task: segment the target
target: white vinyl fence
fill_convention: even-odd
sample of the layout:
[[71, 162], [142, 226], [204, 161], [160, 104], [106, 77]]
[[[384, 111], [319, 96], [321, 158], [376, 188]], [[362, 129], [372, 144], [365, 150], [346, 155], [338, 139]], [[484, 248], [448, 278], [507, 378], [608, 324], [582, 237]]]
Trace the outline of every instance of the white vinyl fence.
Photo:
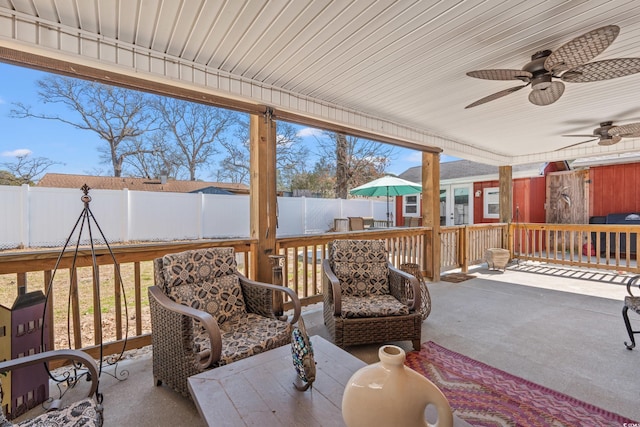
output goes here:
[[[89, 243], [91, 238], [96, 243], [104, 243], [103, 235], [109, 243], [122, 243], [144, 241], [166, 241], [249, 237], [249, 195], [225, 195], [115, 190], [90, 190], [91, 203], [85, 217], [84, 203], [81, 199], [83, 193], [78, 189], [45, 188], [24, 186], [0, 186], [0, 250], [5, 249], [61, 246], [70, 238], [70, 245]], [[326, 232], [333, 227], [334, 218], [345, 218], [349, 216], [373, 217], [379, 220], [386, 219], [386, 201], [278, 197], [278, 221], [277, 236], [285, 236]], [[390, 212], [395, 215], [394, 208], [395, 204], [390, 202]]]

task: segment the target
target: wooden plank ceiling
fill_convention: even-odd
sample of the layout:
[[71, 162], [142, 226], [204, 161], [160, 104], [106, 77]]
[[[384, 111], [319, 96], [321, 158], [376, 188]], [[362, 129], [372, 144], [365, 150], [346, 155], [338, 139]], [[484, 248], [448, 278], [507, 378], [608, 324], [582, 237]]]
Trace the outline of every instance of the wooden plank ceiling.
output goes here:
[[[562, 138], [563, 134], [590, 134], [602, 121], [611, 120], [618, 124], [640, 121], [640, 74], [592, 83], [567, 83], [564, 95], [556, 103], [541, 107], [528, 102], [529, 87], [475, 108], [463, 108], [472, 102], [497, 91], [516, 86], [521, 82], [480, 80], [466, 76], [467, 71], [494, 68], [521, 69], [537, 51], [557, 48], [577, 36], [607, 24], [619, 25], [621, 34], [596, 60], [640, 56], [640, 7], [632, 0], [553, 1], [543, 0], [269, 0], [0, 0], [0, 15], [52, 26], [155, 52], [253, 83], [329, 107], [336, 106], [371, 119], [372, 124], [357, 121], [353, 126], [391, 136], [389, 127], [400, 126], [434, 138], [412, 138], [410, 131], [405, 133], [408, 142], [439, 147], [447, 154], [497, 165], [559, 160], [636, 151], [640, 150], [640, 141], [631, 137], [607, 148], [592, 142], [564, 150], [557, 149], [581, 141], [574, 138]], [[276, 108], [314, 120], [330, 121], [332, 116], [321, 108], [311, 111], [299, 102], [283, 106], [274, 101]], [[17, 24], [11, 31], [0, 32], [0, 44], [10, 45], [20, 28]], [[254, 93], [240, 95], [250, 101]], [[43, 41], [33, 39], [34, 47]]]

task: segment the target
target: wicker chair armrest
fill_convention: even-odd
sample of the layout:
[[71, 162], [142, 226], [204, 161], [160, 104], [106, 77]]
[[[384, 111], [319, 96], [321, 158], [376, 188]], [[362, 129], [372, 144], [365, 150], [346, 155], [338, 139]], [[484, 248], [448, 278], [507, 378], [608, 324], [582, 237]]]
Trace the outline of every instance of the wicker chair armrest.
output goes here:
[[626, 288], [627, 288], [627, 292], [630, 296], [634, 297], [634, 296], [631, 290], [632, 286], [638, 286], [640, 289], [640, 283], [637, 283], [640, 278], [640, 275], [637, 275], [632, 277], [628, 280]]
[[0, 363], [0, 372], [5, 372], [24, 367], [56, 360], [68, 360], [82, 363], [88, 369], [90, 376], [91, 386], [88, 397], [92, 396], [97, 392], [99, 377], [96, 361], [85, 352], [80, 350], [66, 349], [59, 349], [35, 354], [6, 361]]
[[389, 280], [390, 292], [395, 298], [409, 306], [410, 310], [414, 311], [420, 309], [421, 299], [420, 284], [418, 279], [414, 276], [408, 273], [398, 269], [389, 263]]
[[204, 328], [208, 335], [210, 340], [211, 348], [207, 358], [197, 362], [202, 369], [206, 369], [220, 360], [222, 348], [222, 341], [220, 329], [215, 319], [209, 313], [186, 306], [175, 302], [167, 296], [156, 285], [149, 287], [149, 295], [155, 299], [158, 304], [158, 308], [170, 311], [199, 321]]
[[322, 264], [323, 288], [323, 293], [325, 293], [325, 300], [333, 301], [334, 311], [334, 315], [340, 315], [341, 311], [341, 288], [340, 283], [334, 272], [332, 270], [328, 259], [324, 259]]
[[292, 324], [296, 322], [300, 316], [301, 312], [301, 304], [298, 296], [293, 290], [285, 286], [276, 285], [252, 280], [238, 273], [242, 287], [246, 304], [249, 311], [256, 312], [267, 317], [274, 317], [273, 306], [273, 291], [282, 292], [288, 295], [292, 302], [294, 311], [293, 315], [289, 317], [288, 322]]

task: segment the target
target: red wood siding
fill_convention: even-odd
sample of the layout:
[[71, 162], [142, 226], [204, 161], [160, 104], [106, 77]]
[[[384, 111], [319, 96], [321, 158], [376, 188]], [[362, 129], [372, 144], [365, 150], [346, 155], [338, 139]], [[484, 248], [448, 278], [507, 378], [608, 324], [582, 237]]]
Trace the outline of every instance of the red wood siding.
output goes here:
[[[513, 180], [513, 206], [512, 208], [513, 216], [512, 220], [522, 222], [545, 223], [545, 210], [544, 206], [546, 194], [545, 177], [536, 177], [534, 178], [519, 178]], [[499, 221], [498, 219], [488, 218], [483, 218], [483, 188], [499, 187], [499, 181], [474, 182], [474, 194], [480, 190], [481, 197], [474, 197], [474, 223], [495, 223]]]
[[612, 213], [640, 212], [640, 163], [630, 163], [595, 167], [591, 167], [589, 176], [591, 181], [589, 191], [590, 216], [603, 216]]

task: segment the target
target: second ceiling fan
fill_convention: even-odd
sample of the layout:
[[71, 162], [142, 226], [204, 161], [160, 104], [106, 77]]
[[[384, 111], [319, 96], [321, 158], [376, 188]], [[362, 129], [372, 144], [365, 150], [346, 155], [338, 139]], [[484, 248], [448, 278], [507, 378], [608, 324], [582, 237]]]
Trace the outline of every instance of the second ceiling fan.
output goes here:
[[598, 140], [598, 145], [606, 146], [615, 144], [621, 141], [622, 138], [628, 137], [632, 138], [636, 137], [640, 137], [640, 122], [625, 124], [627, 125], [614, 126], [612, 121], [601, 122], [599, 127], [594, 129], [592, 135], [561, 135], [565, 137], [572, 137], [591, 138], [589, 139], [578, 143], [563, 147], [555, 151], [561, 150]]
[[525, 65], [521, 70], [511, 69], [491, 69], [472, 71], [465, 73], [471, 77], [489, 80], [520, 80], [525, 84], [506, 89], [488, 96], [469, 104], [466, 108], [471, 108], [502, 97], [531, 85], [532, 89], [529, 95], [529, 101], [538, 106], [550, 105], [559, 99], [564, 92], [565, 86], [563, 82], [591, 82], [616, 78], [640, 72], [640, 58], [617, 58], [593, 62], [589, 62], [605, 50], [618, 36], [620, 29], [617, 25], [608, 25], [600, 28], [595, 29], [573, 39], [554, 51], [544, 50], [533, 55], [530, 62]]

